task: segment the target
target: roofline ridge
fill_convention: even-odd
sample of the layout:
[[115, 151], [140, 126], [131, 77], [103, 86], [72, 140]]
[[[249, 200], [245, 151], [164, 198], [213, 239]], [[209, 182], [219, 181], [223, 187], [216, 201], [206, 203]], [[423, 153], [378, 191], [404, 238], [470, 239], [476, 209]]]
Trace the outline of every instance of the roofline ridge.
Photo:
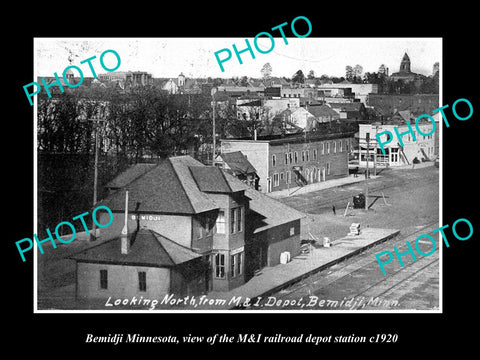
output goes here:
[[129, 182], [120, 187], [115, 191], [117, 191], [120, 189], [124, 189], [129, 185], [135, 181], [142, 177], [151, 171], [155, 168], [161, 164], [158, 163], [135, 163], [135, 164], [128, 166], [130, 167], [126, 169], [119, 174], [113, 179], [111, 181], [106, 184], [108, 184], [114, 180], [123, 173], [133, 166], [140, 165], [144, 165], [148, 164], [149, 165], [153, 165], [152, 167], [145, 172], [139, 175], [134, 178]]
[[[85, 252], [103, 245], [114, 241], [119, 239], [121, 236], [121, 234], [117, 234], [119, 235], [116, 235], [110, 239], [105, 240], [101, 242], [94, 244], [93, 245], [83, 249], [75, 252], [68, 256], [67, 255], [67, 259], [70, 259], [76, 255]], [[132, 233], [128, 233], [127, 236], [132, 235]]]
[[[167, 237], [152, 229], [148, 229], [155, 237], [160, 244], [161, 244], [159, 240], [158, 239], [157, 235], [160, 236], [166, 240], [178, 246], [183, 249], [188, 250], [199, 255], [203, 255], [199, 253], [198, 253], [191, 248], [190, 248], [179, 243]], [[162, 246], [163, 248], [163, 245]], [[170, 258], [170, 255], [169, 256]], [[173, 259], [172, 260], [173, 262]]]
[[193, 214], [195, 214], [197, 213], [188, 194], [183, 183], [180, 178], [180, 177], [175, 168], [175, 167], [171, 161], [171, 158], [167, 158], [166, 161], [169, 165], [173, 171], [174, 174], [178, 181], [180, 185], [183, 190], [183, 192], [188, 200], [189, 205]]
[[162, 236], [163, 237], [167, 239], [166, 237], [158, 233], [151, 229], [145, 229], [148, 230], [150, 233], [155, 239], [159, 245], [165, 252], [170, 260], [174, 265], [178, 265], [177, 264], [173, 259], [170, 254], [165, 248], [159, 239], [158, 240], [157, 234]]
[[224, 169], [221, 169], [217, 167], [217, 168], [226, 184], [231, 193], [235, 193], [234, 192], [228, 181], [225, 176], [224, 171], [221, 171]]

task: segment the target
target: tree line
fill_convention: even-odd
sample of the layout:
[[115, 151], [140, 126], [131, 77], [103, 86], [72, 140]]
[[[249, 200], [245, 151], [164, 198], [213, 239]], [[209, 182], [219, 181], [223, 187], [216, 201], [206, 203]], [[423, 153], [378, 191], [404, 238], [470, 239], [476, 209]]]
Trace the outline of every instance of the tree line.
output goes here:
[[95, 141], [97, 135], [98, 141], [99, 172], [98, 179], [99, 200], [106, 195], [103, 186], [131, 164], [141, 162], [157, 162], [169, 156], [188, 154], [204, 162], [211, 161], [213, 133], [212, 115], [215, 108], [217, 138], [251, 136], [256, 118], [249, 121], [236, 121], [236, 112], [233, 106], [221, 106], [213, 103], [211, 94], [169, 94], [156, 88], [145, 86], [126, 90], [107, 88], [76, 88], [48, 99], [47, 95], [38, 95], [37, 125], [39, 224], [39, 231], [68, 217], [92, 208]]

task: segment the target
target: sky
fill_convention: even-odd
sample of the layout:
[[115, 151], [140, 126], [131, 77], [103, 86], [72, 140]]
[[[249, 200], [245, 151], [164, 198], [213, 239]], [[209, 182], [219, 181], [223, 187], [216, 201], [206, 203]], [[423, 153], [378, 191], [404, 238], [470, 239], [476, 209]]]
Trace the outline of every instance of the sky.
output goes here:
[[[397, 72], [402, 58], [405, 52], [409, 55], [411, 62], [411, 71], [431, 76], [433, 64], [442, 60], [442, 38], [305, 38], [287, 37], [288, 45], [279, 37], [275, 39], [273, 50], [267, 54], [260, 53], [254, 48], [253, 38], [248, 38], [255, 55], [254, 60], [248, 51], [241, 54], [243, 64], [239, 64], [232, 47], [234, 43], [239, 51], [246, 48], [245, 38], [34, 38], [34, 48], [36, 71], [34, 76], [53, 76], [54, 71], [60, 76], [68, 65], [75, 65], [81, 68], [85, 76], [92, 76], [87, 63], [79, 64], [82, 60], [96, 56], [92, 63], [97, 74], [106, 72], [99, 63], [100, 55], [106, 50], [115, 50], [121, 58], [121, 64], [117, 71], [147, 71], [155, 77], [177, 77], [181, 72], [187, 77], [217, 77], [226, 78], [247, 76], [257, 78], [261, 77], [260, 69], [267, 61], [272, 67], [272, 76], [285, 77], [290, 78], [297, 70], [302, 70], [305, 75], [312, 69], [317, 77], [323, 74], [340, 77], [345, 75], [345, 66], [360, 64], [366, 72], [376, 72], [382, 63], [389, 68], [389, 73]], [[216, 59], [214, 53], [227, 47], [232, 53], [231, 59], [223, 63], [225, 71], [221, 71]], [[268, 37], [263, 36], [258, 39], [258, 46], [265, 51], [272, 46]], [[107, 67], [115, 67], [116, 60], [113, 54], [107, 53], [104, 58]], [[226, 56], [225, 52], [218, 55], [222, 58]]]

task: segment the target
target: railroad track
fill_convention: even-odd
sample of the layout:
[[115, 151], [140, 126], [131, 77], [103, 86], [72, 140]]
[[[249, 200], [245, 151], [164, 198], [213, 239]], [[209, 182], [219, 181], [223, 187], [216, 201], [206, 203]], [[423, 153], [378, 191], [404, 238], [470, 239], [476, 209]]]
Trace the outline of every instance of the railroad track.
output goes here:
[[[391, 286], [384, 290], [379, 293], [375, 293], [375, 297], [381, 298], [391, 291], [400, 287], [404, 285], [408, 281], [415, 277], [420, 273], [425, 271], [426, 269], [435, 265], [439, 262], [439, 258], [434, 258], [430, 261], [425, 258], [421, 258], [428, 262], [424, 265], [422, 262], [422, 266], [417, 266], [418, 268], [416, 269], [407, 276], [400, 280], [396, 282]], [[358, 297], [369, 293], [367, 292], [377, 286], [382, 282], [378, 282], [371, 286], [355, 296]], [[407, 267], [412, 267], [419, 264], [418, 260], [417, 262], [413, 262], [407, 266]], [[355, 306], [350, 309], [355, 310], [360, 309], [360, 305]], [[404, 267], [403, 266], [402, 271], [407, 271], [406, 267]], [[394, 273], [396, 274], [400, 272], [400, 270]], [[388, 281], [386, 278], [384, 281]]]
[[[378, 267], [377, 260], [373, 257], [363, 257], [352, 263], [344, 261], [337, 264], [333, 273], [331, 268], [322, 270], [307, 277], [299, 279], [297, 283], [291, 283], [284, 288], [273, 294], [267, 294], [274, 296], [278, 300], [284, 300], [297, 298], [310, 295], [312, 287], [317, 291], [328, 286], [333, 283], [352, 276], [355, 273], [369, 267]], [[438, 258], [419, 258], [416, 262], [412, 261], [405, 264], [394, 271], [387, 271], [388, 276], [383, 276], [380, 280], [373, 283], [369, 282], [368, 286], [359, 288], [354, 294], [349, 294], [349, 298], [362, 296], [374, 288], [386, 283], [399, 274], [409, 272], [413, 266], [415, 270], [399, 281], [395, 280], [393, 284], [380, 293], [375, 295], [379, 297], [387, 293], [396, 287], [400, 286], [407, 281], [428, 267], [438, 262]], [[431, 230], [434, 225], [438, 224], [438, 219], [424, 225], [417, 229], [406, 234], [399, 235], [395, 238], [367, 249], [364, 253], [378, 253], [385, 250], [391, 251], [395, 245], [401, 251], [406, 249], [405, 241], [416, 234], [421, 234], [426, 233], [426, 229]]]

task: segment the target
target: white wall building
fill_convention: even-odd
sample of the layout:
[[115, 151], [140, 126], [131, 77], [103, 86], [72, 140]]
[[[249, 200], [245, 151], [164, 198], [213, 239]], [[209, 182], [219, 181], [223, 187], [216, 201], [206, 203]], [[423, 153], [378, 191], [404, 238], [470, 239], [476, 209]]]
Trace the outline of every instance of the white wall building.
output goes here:
[[[359, 166], [366, 166], [367, 162], [367, 136], [369, 136], [368, 156], [369, 166], [373, 166], [373, 162], [376, 157], [376, 165], [381, 167], [384, 166], [394, 166], [411, 165], [415, 158], [419, 161], [430, 161], [434, 160], [436, 156], [435, 145], [435, 133], [425, 136], [419, 134], [415, 126], [415, 122], [410, 122], [411, 126], [415, 135], [415, 141], [411, 133], [402, 136], [403, 148], [400, 144], [394, 128], [395, 126], [399, 134], [405, 133], [409, 130], [407, 124], [359, 124]], [[384, 155], [376, 139], [376, 134], [384, 131], [388, 131], [393, 134], [393, 139], [389, 144], [384, 144], [385, 153]], [[427, 134], [431, 132], [433, 125], [428, 121], [424, 122], [419, 122], [419, 128], [421, 132]], [[386, 141], [386, 135], [382, 135], [381, 141]], [[439, 129], [438, 123], [435, 131]]]

